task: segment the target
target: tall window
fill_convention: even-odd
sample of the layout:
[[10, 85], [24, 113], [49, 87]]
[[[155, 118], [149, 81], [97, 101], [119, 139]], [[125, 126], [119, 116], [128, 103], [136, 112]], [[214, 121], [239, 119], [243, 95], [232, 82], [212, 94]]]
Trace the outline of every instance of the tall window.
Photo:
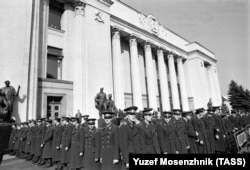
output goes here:
[[62, 60], [63, 58], [62, 53], [62, 49], [55, 48], [51, 47], [48, 47], [47, 62], [47, 71], [46, 78], [57, 79], [61, 79], [62, 77]]
[[59, 3], [55, 1], [50, 1], [49, 10], [49, 21], [48, 26], [55, 29], [61, 30], [61, 20], [63, 12], [64, 11], [63, 4]]

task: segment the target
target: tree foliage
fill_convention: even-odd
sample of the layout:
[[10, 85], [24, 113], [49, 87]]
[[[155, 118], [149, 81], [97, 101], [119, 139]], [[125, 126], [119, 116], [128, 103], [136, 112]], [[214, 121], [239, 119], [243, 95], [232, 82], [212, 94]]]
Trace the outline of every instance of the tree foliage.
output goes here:
[[230, 104], [234, 110], [242, 110], [249, 111], [250, 109], [250, 91], [248, 89], [244, 89], [244, 87], [243, 86], [238, 84], [233, 80], [232, 80], [229, 85], [229, 88], [228, 93]]

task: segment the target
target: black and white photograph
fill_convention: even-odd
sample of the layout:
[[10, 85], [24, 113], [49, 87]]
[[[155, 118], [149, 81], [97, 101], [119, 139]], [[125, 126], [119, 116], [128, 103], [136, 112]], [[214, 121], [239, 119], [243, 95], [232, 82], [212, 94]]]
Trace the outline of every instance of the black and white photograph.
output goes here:
[[204, 167], [215, 168], [226, 166], [226, 168], [243, 168], [250, 167], [250, 79], [250, 0], [244, 0], [0, 0], [0, 166], [0, 170], [97, 170], [180, 169]]

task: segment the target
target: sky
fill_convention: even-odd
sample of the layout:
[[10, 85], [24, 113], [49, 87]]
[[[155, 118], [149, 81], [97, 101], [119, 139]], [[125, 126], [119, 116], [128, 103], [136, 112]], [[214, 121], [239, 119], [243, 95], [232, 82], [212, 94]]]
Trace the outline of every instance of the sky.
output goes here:
[[250, 0], [121, 0], [125, 3], [144, 14], [148, 15], [150, 14], [156, 17], [159, 23], [191, 42], [196, 41], [215, 53], [215, 56], [218, 61], [217, 64], [217, 68], [219, 76], [220, 86], [222, 95], [226, 95], [228, 90], [228, 86], [231, 80], [235, 80], [237, 83], [250, 90], [250, 13]]

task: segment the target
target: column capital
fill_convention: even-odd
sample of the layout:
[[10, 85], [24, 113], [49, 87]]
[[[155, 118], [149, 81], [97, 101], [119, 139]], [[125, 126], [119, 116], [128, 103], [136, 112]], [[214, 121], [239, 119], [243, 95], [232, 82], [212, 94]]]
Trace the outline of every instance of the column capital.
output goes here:
[[174, 57], [174, 53], [171, 51], [170, 50], [167, 56], [169, 59], [170, 57], [173, 58]]
[[162, 47], [157, 47], [157, 56], [162, 55], [163, 55], [164, 52]]
[[124, 30], [124, 29], [117, 26], [112, 26], [112, 29], [111, 27], [112, 32], [119, 31], [119, 32]]
[[120, 30], [116, 28], [112, 28], [112, 31], [113, 39], [120, 39]]
[[85, 0], [75, 0], [72, 2], [75, 9], [75, 14], [78, 15], [84, 15], [85, 10], [86, 2]]
[[149, 41], [145, 41], [144, 44], [144, 49], [147, 50], [151, 49], [151, 44], [153, 44]]
[[177, 62], [182, 62], [184, 59], [182, 56], [178, 55], [177, 56]]
[[160, 46], [159, 45], [156, 49], [158, 50], [156, 51], [161, 50], [162, 50], [163, 52], [164, 48]]
[[129, 38], [129, 42], [130, 46], [137, 46], [137, 37], [134, 35], [130, 35]]

